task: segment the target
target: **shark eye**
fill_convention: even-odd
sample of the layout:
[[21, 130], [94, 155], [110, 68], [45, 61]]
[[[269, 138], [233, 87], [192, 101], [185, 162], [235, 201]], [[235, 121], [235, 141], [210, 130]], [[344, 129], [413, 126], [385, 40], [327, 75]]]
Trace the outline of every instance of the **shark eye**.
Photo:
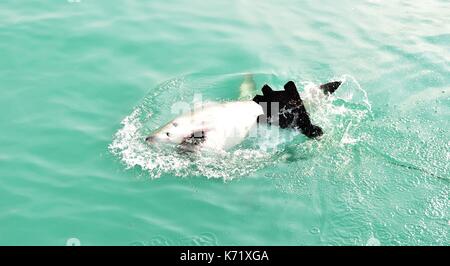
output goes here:
[[166, 136], [169, 137], [170, 137], [170, 133], [168, 132], [166, 132]]

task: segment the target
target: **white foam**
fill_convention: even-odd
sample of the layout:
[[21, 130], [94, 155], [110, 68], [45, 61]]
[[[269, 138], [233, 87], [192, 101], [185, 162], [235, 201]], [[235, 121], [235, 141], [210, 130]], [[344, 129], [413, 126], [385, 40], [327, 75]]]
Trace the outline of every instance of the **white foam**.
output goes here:
[[[149, 174], [150, 178], [157, 178], [165, 174], [183, 177], [192, 176], [204, 176], [210, 178], [220, 178], [227, 180], [242, 176], [247, 176], [264, 167], [276, 164], [290, 157], [282, 156], [284, 149], [289, 146], [293, 147], [300, 154], [306, 151], [300, 147], [311, 142], [305, 142], [306, 138], [297, 132], [289, 130], [279, 130], [275, 127], [269, 128], [260, 127], [256, 136], [250, 136], [243, 144], [228, 152], [211, 152], [205, 151], [193, 153], [184, 153], [172, 146], [149, 145], [144, 140], [148, 133], [160, 126], [164, 121], [174, 117], [164, 117], [165, 112], [169, 113], [170, 105], [162, 106], [155, 103], [162, 102], [175, 101], [188, 98], [189, 84], [182, 78], [164, 83], [151, 94], [145, 98], [142, 104], [134, 109], [132, 113], [123, 119], [122, 126], [116, 133], [109, 147], [110, 151], [120, 159], [127, 169], [139, 167]], [[371, 108], [367, 95], [353, 77], [345, 76], [342, 90], [338, 96], [318, 97], [317, 90], [318, 85], [310, 82], [302, 82], [306, 85], [301, 97], [315, 107], [310, 113], [314, 123], [320, 125], [324, 130], [325, 134], [324, 139], [311, 146], [307, 151], [329, 145], [351, 145], [361, 140], [354, 132]], [[344, 104], [333, 104], [336, 99], [344, 100]], [[348, 100], [355, 101], [350, 103], [357, 106], [346, 106]], [[352, 95], [352, 98], [346, 98], [341, 95]], [[154, 110], [155, 106], [161, 109]], [[355, 97], [359, 93], [359, 98]]]

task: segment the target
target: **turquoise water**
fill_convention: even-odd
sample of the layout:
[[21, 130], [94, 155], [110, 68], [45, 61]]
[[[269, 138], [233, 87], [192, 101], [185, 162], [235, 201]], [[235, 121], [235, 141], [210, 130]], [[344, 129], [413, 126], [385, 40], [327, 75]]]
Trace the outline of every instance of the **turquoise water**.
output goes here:
[[[1, 113], [0, 158], [0, 245], [205, 245], [449, 245], [450, 111], [450, 2], [444, 0], [422, 1], [304, 1], [153, 1], [21, 1], [3, 0], [0, 4], [0, 109]], [[191, 102], [197, 93], [207, 100], [237, 99], [242, 73], [252, 73], [259, 88], [266, 82], [279, 89], [289, 79], [295, 80], [301, 90], [335, 79], [346, 81], [333, 98], [318, 102], [310, 116], [327, 132], [321, 141], [308, 141], [302, 136], [283, 131], [275, 142], [269, 138], [251, 139], [225, 154], [200, 154], [193, 158], [180, 155], [168, 149], [156, 150], [143, 144], [142, 137], [173, 117], [168, 108], [177, 101]]]

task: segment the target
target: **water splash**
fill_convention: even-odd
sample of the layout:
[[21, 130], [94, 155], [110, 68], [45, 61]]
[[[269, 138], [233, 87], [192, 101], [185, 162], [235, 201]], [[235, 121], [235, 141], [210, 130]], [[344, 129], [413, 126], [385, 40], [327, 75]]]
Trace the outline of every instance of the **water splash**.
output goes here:
[[[291, 130], [280, 130], [274, 127], [261, 127], [238, 147], [226, 152], [217, 152], [185, 153], [172, 146], [150, 146], [144, 142], [145, 135], [174, 118], [171, 111], [171, 105], [177, 102], [195, 102], [195, 96], [201, 95], [203, 101], [215, 101], [234, 100], [239, 92], [239, 85], [242, 80], [242, 75], [210, 76], [190, 75], [170, 80], [160, 85], [143, 99], [142, 104], [138, 105], [129, 116], [123, 119], [121, 128], [116, 133], [112, 142], [109, 147], [110, 151], [122, 161], [127, 169], [138, 167], [149, 173], [150, 177], [157, 178], [165, 174], [183, 177], [192, 176], [204, 176], [210, 178], [221, 178], [226, 181], [240, 176], [249, 175], [263, 168], [283, 162], [289, 162], [307, 159], [329, 146], [342, 146], [353, 144], [362, 139], [355, 131], [358, 126], [370, 112], [371, 108], [365, 91], [359, 99], [356, 93], [364, 91], [356, 81], [348, 75], [339, 78], [345, 82], [340, 89], [345, 97], [341, 96], [318, 97], [317, 92], [318, 84], [299, 80], [297, 84], [305, 85], [302, 97], [310, 110], [312, 120], [323, 128], [326, 133], [321, 141], [308, 141], [303, 135]], [[269, 79], [274, 89], [280, 89], [287, 79], [281, 76], [262, 74], [255, 74], [254, 77], [259, 86]], [[168, 103], [163, 105], [159, 103]]]

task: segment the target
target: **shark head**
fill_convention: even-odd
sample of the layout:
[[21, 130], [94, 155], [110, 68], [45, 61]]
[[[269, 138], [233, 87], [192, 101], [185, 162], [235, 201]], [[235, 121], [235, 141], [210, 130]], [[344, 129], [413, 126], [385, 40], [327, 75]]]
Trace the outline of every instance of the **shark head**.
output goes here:
[[187, 136], [191, 134], [191, 133], [188, 129], [189, 126], [188, 121], [184, 121], [187, 119], [175, 119], [146, 137], [145, 141], [149, 143], [175, 143], [177, 144], [182, 142]]

